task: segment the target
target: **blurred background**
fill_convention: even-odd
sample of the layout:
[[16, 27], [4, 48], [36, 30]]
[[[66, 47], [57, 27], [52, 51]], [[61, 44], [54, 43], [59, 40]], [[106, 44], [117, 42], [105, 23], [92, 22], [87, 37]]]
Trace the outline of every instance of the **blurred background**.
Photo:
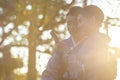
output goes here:
[[120, 80], [120, 61], [119, 57], [120, 53], [120, 6], [120, 0], [0, 0], [0, 80], [39, 80], [41, 79], [41, 75], [44, 70], [46, 67], [48, 61], [53, 54], [55, 43], [50, 34], [51, 30], [54, 30], [58, 35], [61, 40], [69, 37], [69, 33], [67, 32], [65, 18], [66, 20], [66, 14], [69, 8], [72, 6], [76, 5], [81, 6], [85, 6], [91, 4], [93, 4], [99, 6], [103, 11], [105, 15], [105, 18], [103, 24], [100, 29], [100, 31], [110, 36], [111, 37], [111, 41], [109, 45], [110, 47], [110, 51], [115, 55], [118, 60], [118, 66], [117, 64], [118, 69], [116, 77], [116, 80]]

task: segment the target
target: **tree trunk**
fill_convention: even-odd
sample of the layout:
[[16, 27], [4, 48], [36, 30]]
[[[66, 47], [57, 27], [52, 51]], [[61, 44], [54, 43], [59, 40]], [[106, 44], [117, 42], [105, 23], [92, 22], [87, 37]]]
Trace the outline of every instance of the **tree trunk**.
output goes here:
[[29, 34], [28, 38], [29, 42], [29, 51], [28, 64], [28, 71], [27, 80], [36, 80], [37, 79], [36, 72], [37, 74], [36, 69], [36, 36], [37, 38], [36, 34], [36, 30], [37, 28], [35, 27], [38, 27], [34, 24], [37, 24], [35, 22], [31, 20], [31, 25], [29, 29]]

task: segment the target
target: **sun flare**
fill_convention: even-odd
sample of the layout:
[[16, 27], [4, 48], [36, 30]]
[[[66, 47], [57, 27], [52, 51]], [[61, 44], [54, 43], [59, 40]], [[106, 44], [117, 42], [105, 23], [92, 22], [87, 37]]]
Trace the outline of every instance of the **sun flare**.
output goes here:
[[110, 27], [109, 30], [109, 35], [111, 38], [110, 46], [115, 47], [116, 47], [120, 48], [120, 27]]

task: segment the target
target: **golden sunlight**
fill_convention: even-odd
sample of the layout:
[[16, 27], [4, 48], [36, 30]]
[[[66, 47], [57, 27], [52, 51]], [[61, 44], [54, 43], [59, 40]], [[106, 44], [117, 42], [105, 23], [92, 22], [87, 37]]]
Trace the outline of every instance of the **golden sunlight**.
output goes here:
[[[120, 27], [109, 27], [109, 31], [108, 34], [111, 38], [110, 47], [118, 47], [116, 48], [120, 49]], [[120, 58], [118, 58], [117, 72], [116, 80], [120, 80]], [[119, 54], [120, 54], [120, 53], [119, 52]]]
[[110, 46], [112, 47], [116, 47], [120, 48], [120, 27], [109, 27], [109, 32], [108, 33], [111, 38], [111, 41]]
[[[27, 66], [28, 62], [27, 64], [28, 57], [27, 59], [28, 55], [28, 49], [26, 48], [19, 48], [13, 47], [11, 50], [12, 54], [14, 58], [17, 58], [19, 54], [20, 59], [21, 58], [23, 58], [23, 62], [25, 62], [24, 65], [24, 67], [20, 69], [15, 70], [15, 73], [19, 74], [23, 74], [27, 73]], [[108, 34], [111, 38], [110, 46], [113, 47], [115, 47], [120, 48], [120, 34], [119, 36], [120, 32], [120, 27], [109, 27], [109, 31]], [[47, 63], [51, 56], [50, 55], [37, 52], [36, 58], [37, 56], [36, 64], [37, 62], [36, 67], [36, 68], [40, 74], [40, 76], [46, 67]], [[120, 80], [120, 59], [118, 59], [118, 64], [117, 68], [118, 68], [116, 80]], [[104, 29], [103, 32], [105, 32]]]

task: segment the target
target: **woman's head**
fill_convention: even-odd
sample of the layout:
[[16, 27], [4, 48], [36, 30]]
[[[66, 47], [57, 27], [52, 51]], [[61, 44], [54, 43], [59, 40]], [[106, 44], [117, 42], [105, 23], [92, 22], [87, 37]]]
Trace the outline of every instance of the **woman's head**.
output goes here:
[[84, 7], [84, 12], [86, 15], [86, 16], [90, 18], [91, 17], [95, 17], [96, 26], [99, 27], [100, 27], [102, 22], [103, 22], [104, 18], [104, 14], [100, 8], [94, 5], [89, 5]]
[[96, 28], [96, 25], [98, 29], [100, 27], [102, 22], [103, 22], [104, 16], [104, 15], [101, 9], [98, 7], [94, 5], [87, 5], [89, 6], [85, 6], [84, 8], [77, 6], [75, 6], [69, 9], [69, 11], [67, 15], [67, 22], [68, 30], [73, 33], [75, 31], [76, 32], [80, 30], [83, 30], [84, 32], [84, 29], [89, 28], [91, 28], [95, 26]]
[[83, 28], [85, 23], [83, 22], [86, 22], [86, 18], [84, 14], [83, 8], [81, 7], [75, 6], [71, 8], [70, 8], [68, 13], [67, 16], [66, 20], [67, 22], [67, 26], [69, 31], [71, 35], [76, 35], [80, 32], [82, 32], [79, 30], [82, 30], [82, 26]]

